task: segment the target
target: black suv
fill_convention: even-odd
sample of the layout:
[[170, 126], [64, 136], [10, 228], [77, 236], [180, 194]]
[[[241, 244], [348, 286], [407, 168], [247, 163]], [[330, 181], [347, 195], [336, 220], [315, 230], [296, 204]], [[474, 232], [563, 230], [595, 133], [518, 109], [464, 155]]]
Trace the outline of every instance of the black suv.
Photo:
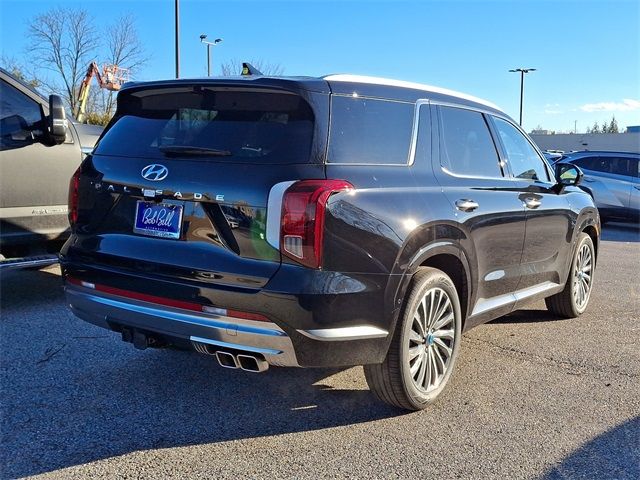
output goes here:
[[525, 133], [499, 108], [476, 98], [424, 85], [345, 75], [320, 78], [255, 76], [191, 80], [186, 79], [130, 84], [119, 93], [116, 115], [71, 180], [69, 213], [73, 231], [61, 254], [68, 303], [79, 318], [117, 332], [138, 348], [175, 346], [214, 356], [223, 367], [261, 372], [271, 365], [313, 367], [364, 365], [368, 385], [382, 400], [406, 409], [421, 409], [440, 394], [449, 380], [464, 331], [545, 297], [549, 309], [566, 318], [580, 315], [588, 305], [600, 233], [599, 215], [590, 196], [576, 187], [582, 172], [571, 164], [554, 173]]

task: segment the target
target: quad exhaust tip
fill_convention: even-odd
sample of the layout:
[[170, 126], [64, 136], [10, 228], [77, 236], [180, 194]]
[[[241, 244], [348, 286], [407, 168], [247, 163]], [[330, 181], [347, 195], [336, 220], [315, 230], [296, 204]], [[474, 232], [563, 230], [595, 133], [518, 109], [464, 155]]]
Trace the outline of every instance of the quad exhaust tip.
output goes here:
[[241, 369], [246, 371], [258, 373], [266, 371], [269, 367], [269, 364], [264, 360], [258, 358], [254, 356], [242, 354], [238, 354], [236, 359]]
[[234, 355], [230, 353], [223, 351], [215, 351], [215, 355], [220, 365], [225, 368], [235, 369], [239, 368], [239, 364]]
[[200, 353], [211, 355], [215, 355], [218, 362], [221, 367], [231, 369], [240, 369], [249, 372], [258, 373], [266, 371], [269, 367], [268, 362], [262, 358], [257, 357], [249, 354], [234, 354], [230, 352], [221, 350], [213, 351], [211, 345], [198, 342], [192, 342], [194, 349]]

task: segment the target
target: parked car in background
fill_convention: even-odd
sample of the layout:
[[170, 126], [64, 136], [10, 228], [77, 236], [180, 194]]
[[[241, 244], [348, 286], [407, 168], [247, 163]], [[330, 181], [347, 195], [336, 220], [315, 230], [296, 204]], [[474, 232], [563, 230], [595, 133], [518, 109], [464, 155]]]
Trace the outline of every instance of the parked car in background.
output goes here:
[[118, 93], [117, 112], [97, 146], [74, 175], [69, 198], [73, 232], [60, 254], [68, 304], [76, 316], [119, 334], [138, 349], [175, 345], [215, 357], [222, 367], [258, 372], [273, 366], [328, 367], [362, 365], [371, 390], [385, 402], [406, 409], [421, 409], [436, 399], [447, 385], [460, 349], [462, 332], [542, 298], [550, 311], [564, 317], [576, 317], [587, 309], [593, 282], [600, 231], [599, 215], [590, 196], [576, 187], [583, 174], [573, 165], [555, 173], [516, 122], [491, 103], [463, 94], [418, 84], [350, 75], [333, 75], [321, 78], [256, 76], [171, 80], [128, 84]]
[[544, 151], [542, 152], [546, 159], [552, 164], [559, 160], [563, 157], [563, 154], [558, 152], [548, 151]]
[[581, 188], [589, 193], [594, 199], [603, 221], [612, 220], [621, 221], [640, 222], [640, 153], [601, 151], [586, 151], [564, 154], [557, 164], [573, 164], [579, 166], [585, 174]]
[[40, 266], [57, 261], [57, 251], [69, 234], [68, 203], [69, 180], [85, 155], [92, 149], [103, 128], [95, 126], [78, 124], [67, 120], [60, 97], [52, 95], [48, 100], [26, 83], [0, 68], [0, 269], [30, 266]]

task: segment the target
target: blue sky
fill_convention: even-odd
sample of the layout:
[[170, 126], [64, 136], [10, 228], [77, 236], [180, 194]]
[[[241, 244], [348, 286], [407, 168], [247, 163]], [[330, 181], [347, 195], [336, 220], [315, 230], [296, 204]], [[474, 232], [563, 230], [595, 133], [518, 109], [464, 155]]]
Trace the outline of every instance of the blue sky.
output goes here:
[[[524, 127], [529, 131], [539, 125], [553, 130], [572, 131], [576, 119], [578, 132], [615, 114], [620, 126], [640, 125], [640, 2], [636, 1], [458, 1], [340, 1], [207, 1], [181, 0], [181, 76], [204, 76], [206, 72], [206, 52], [198, 37], [205, 32], [211, 38], [222, 37], [225, 41], [213, 50], [214, 73], [219, 72], [221, 61], [255, 59], [281, 64], [286, 74], [318, 76], [331, 73], [351, 73], [388, 77], [431, 84], [464, 92], [493, 101], [517, 119], [519, 106], [519, 76], [507, 71], [516, 67], [533, 67], [539, 69], [525, 77]], [[29, 64], [28, 43], [25, 34], [30, 15], [55, 6], [85, 7], [95, 18], [98, 26], [108, 24], [125, 12], [136, 16], [141, 39], [151, 58], [144, 69], [135, 74], [138, 80], [174, 77], [173, 0], [100, 0], [68, 1], [0, 0], [0, 48], [3, 54]]]

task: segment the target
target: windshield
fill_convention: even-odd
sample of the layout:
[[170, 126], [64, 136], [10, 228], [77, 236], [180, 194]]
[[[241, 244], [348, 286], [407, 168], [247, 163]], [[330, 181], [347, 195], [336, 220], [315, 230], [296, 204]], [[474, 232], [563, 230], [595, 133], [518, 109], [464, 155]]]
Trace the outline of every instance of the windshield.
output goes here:
[[151, 92], [145, 95], [144, 90], [123, 100], [115, 122], [105, 134], [94, 153], [100, 155], [152, 158], [181, 157], [208, 159], [219, 161], [254, 163], [309, 163], [314, 124], [313, 112], [307, 103], [299, 96], [287, 93], [232, 91], [216, 91], [192, 88], [188, 90], [177, 91]]

